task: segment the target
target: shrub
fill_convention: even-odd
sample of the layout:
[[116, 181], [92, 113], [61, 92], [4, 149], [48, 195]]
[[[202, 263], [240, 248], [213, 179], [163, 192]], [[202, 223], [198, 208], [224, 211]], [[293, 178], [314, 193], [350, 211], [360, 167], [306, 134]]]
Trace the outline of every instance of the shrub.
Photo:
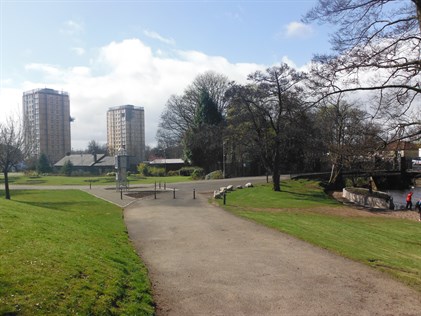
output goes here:
[[180, 174], [179, 170], [175, 171], [174, 170], [170, 170], [167, 174], [169, 176], [178, 176]]
[[346, 178], [345, 181], [345, 186], [348, 187], [363, 187], [367, 186], [368, 182], [368, 179], [364, 177], [353, 177], [349, 178]]
[[150, 172], [148, 164], [142, 163], [140, 163], [137, 167], [137, 169], [140, 175], [145, 176], [145, 177], [150, 175]]
[[37, 171], [31, 170], [27, 170], [29, 171], [25, 171], [24, 174], [24, 175], [32, 178], [34, 177], [38, 177], [40, 176]]
[[106, 176], [111, 177], [115, 177], [116, 175], [116, 173], [114, 172], [110, 172], [106, 173]]
[[204, 178], [204, 175], [205, 173], [203, 168], [196, 167], [198, 168], [195, 168], [191, 175], [191, 178], [195, 180], [202, 179]]
[[179, 171], [180, 176], [191, 176], [193, 172], [197, 169], [201, 169], [203, 170], [202, 168], [198, 167], [182, 167]]
[[165, 170], [164, 168], [152, 167], [148, 167], [148, 171], [150, 176], [159, 177], [165, 176]]
[[206, 175], [205, 178], [206, 180], [223, 179], [223, 174], [221, 170], [218, 170], [214, 171]]

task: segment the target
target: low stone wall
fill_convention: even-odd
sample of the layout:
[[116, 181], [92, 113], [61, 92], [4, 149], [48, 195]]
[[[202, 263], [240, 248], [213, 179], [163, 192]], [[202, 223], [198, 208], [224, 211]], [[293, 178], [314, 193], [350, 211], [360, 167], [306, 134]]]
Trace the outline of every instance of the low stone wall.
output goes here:
[[346, 199], [353, 203], [367, 207], [373, 208], [384, 209], [393, 209], [393, 206], [390, 200], [383, 199], [378, 197], [375, 197], [367, 195], [353, 193], [348, 191], [344, 187], [342, 196]]

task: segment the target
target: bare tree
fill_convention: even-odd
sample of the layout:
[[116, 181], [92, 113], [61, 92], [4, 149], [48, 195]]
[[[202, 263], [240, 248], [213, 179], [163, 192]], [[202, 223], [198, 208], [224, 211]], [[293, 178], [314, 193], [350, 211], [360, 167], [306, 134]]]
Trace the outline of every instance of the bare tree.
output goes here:
[[288, 133], [297, 118], [301, 117], [301, 113], [305, 110], [301, 101], [304, 93], [302, 86], [302, 82], [306, 78], [305, 74], [296, 71], [285, 64], [280, 65], [282, 66], [269, 68], [264, 72], [258, 71], [252, 74], [248, 78], [252, 83], [244, 86], [240, 85], [234, 85], [227, 94], [230, 101], [230, 108], [229, 113], [239, 118], [234, 121], [241, 122], [241, 128], [246, 129], [248, 134], [259, 154], [264, 165], [267, 170], [272, 172], [273, 184], [274, 191], [280, 191], [280, 172], [281, 164], [286, 162], [288, 138]]
[[186, 100], [184, 96], [180, 96], [172, 95], [167, 102], [164, 110], [161, 115], [161, 119], [159, 124], [159, 128], [157, 133], [157, 137], [158, 141], [167, 142], [172, 142], [176, 141], [180, 142], [184, 135], [193, 124], [194, 120], [195, 107]]
[[361, 169], [362, 165], [373, 159], [376, 151], [383, 145], [380, 136], [381, 131], [380, 127], [372, 123], [370, 115], [366, 112], [360, 109], [357, 105], [348, 103], [340, 98], [329, 101], [319, 108], [315, 114], [316, 120], [316, 124], [319, 130], [330, 161], [332, 165], [330, 179], [329, 183], [335, 183], [339, 180], [344, 169], [350, 169], [354, 168]]
[[25, 143], [25, 140], [22, 126], [14, 121], [12, 118], [8, 118], [5, 123], [0, 123], [0, 165], [1, 171], [4, 175], [5, 193], [6, 199], [10, 199], [9, 177], [8, 176], [9, 172], [20, 163], [27, 157], [31, 150]]
[[303, 18], [303, 22], [317, 21], [321, 23], [330, 23], [338, 26], [337, 30], [331, 37], [333, 55], [315, 55], [312, 73], [314, 77], [314, 87], [317, 92], [323, 92], [322, 96], [316, 99], [323, 99], [335, 94], [363, 91], [373, 97], [371, 113], [373, 117], [379, 118], [393, 130], [402, 129], [402, 126], [419, 126], [411, 129], [411, 135], [403, 133], [402, 138], [421, 134], [420, 108], [421, 104], [421, 0], [413, 0], [398, 1], [390, 0], [339, 0], [335, 1], [325, 0], [319, 0], [316, 6]]
[[[196, 77], [194, 81], [187, 88], [181, 96], [172, 95], [167, 102], [166, 107], [161, 116], [157, 138], [159, 142], [181, 142], [186, 133], [194, 126], [196, 111], [201, 101], [203, 91], [209, 94], [209, 96], [217, 105], [219, 113], [224, 113], [226, 105], [224, 98], [225, 93], [229, 86], [230, 82], [226, 76], [209, 71]], [[168, 139], [165, 140], [161, 139], [164, 137]]]
[[92, 141], [89, 141], [87, 148], [85, 151], [86, 153], [91, 154], [106, 154], [107, 152], [107, 145], [105, 144], [100, 145], [97, 141], [93, 140], [90, 140]]

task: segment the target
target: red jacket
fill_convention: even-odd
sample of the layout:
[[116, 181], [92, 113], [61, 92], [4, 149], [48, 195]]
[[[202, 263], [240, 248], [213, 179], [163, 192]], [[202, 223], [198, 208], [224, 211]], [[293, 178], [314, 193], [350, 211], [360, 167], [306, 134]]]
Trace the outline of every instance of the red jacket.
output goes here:
[[406, 200], [406, 202], [410, 202], [412, 198], [413, 193], [411, 192], [407, 195]]

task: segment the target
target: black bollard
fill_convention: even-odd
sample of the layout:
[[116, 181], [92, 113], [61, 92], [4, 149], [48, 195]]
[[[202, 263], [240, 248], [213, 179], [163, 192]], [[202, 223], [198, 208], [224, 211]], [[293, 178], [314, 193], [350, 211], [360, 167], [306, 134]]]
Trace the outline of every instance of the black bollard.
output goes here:
[[193, 199], [197, 198], [195, 196], [195, 189], [193, 189]]
[[226, 205], [226, 194], [224, 191], [223, 198], [223, 204]]
[[164, 181], [164, 190], [166, 190], [166, 183]]
[[177, 198], [175, 196], [175, 188], [173, 188], [173, 199]]
[[158, 198], [156, 196], [156, 189], [155, 187], [154, 194], [154, 199]]
[[123, 193], [121, 192], [123, 192], [121, 187], [120, 190], [120, 197], [122, 201], [123, 197]]

